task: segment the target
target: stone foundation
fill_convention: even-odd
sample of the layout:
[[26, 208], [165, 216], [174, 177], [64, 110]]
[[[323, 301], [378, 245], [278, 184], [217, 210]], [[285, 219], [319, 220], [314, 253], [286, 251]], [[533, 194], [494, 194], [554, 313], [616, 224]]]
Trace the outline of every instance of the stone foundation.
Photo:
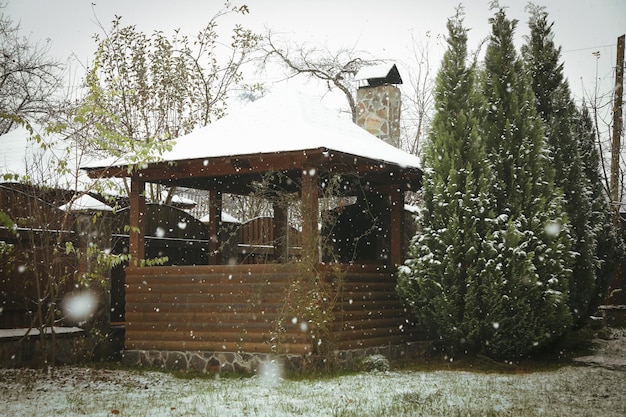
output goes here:
[[134, 367], [144, 367], [161, 368], [171, 370], [192, 370], [202, 373], [240, 372], [247, 373], [255, 373], [261, 364], [278, 359], [285, 368], [299, 369], [303, 360], [302, 356], [290, 355], [274, 355], [259, 353], [217, 352], [185, 351], [125, 350], [122, 355], [122, 364]]
[[[236, 352], [175, 351], [136, 350], [125, 350], [122, 355], [122, 364], [133, 367], [142, 367], [159, 368], [171, 370], [191, 370], [202, 373], [240, 372], [245, 373], [256, 373], [262, 364], [272, 361], [277, 361], [286, 372], [303, 369], [315, 361], [314, 357], [284, 354], [277, 355], [273, 354]], [[382, 355], [391, 360], [409, 359], [424, 356], [429, 346], [429, 342], [417, 342], [403, 345], [398, 345], [339, 351], [334, 352], [333, 359], [337, 365], [349, 367], [367, 356], [376, 355]]]

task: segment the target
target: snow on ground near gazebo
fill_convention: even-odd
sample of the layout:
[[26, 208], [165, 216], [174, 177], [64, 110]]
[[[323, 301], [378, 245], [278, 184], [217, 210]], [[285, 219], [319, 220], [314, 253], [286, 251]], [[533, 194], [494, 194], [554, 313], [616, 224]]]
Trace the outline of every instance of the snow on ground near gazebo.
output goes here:
[[[247, 378], [181, 379], [170, 373], [66, 367], [57, 368], [52, 375], [42, 375], [33, 370], [0, 370], [0, 415], [23, 416], [39, 415], [142, 416], [360, 416], [401, 416], [417, 415], [438, 416], [461, 415], [561, 416], [626, 416], [626, 366], [612, 369], [596, 366], [566, 366], [554, 371], [523, 373], [479, 373], [441, 370], [432, 372], [400, 371], [363, 373], [331, 378], [295, 380], [282, 379], [277, 372], [268, 372]], [[597, 355], [607, 362], [626, 364], [626, 331], [620, 331], [611, 340], [598, 341]]]

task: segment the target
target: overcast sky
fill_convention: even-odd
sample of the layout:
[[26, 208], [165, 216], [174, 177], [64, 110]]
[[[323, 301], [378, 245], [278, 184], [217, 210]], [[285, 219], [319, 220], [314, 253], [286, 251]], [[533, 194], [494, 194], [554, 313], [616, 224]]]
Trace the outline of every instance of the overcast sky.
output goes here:
[[[291, 39], [325, 46], [331, 49], [350, 48], [368, 52], [375, 58], [383, 58], [409, 64], [408, 58], [413, 38], [424, 45], [426, 32], [432, 33], [431, 46], [437, 50], [437, 35], [446, 33], [445, 22], [454, 12], [459, 0], [322, 0], [308, 1], [286, 0], [247, 0], [236, 4], [248, 4], [251, 14], [221, 21], [224, 27], [237, 23], [261, 32], [268, 28]], [[133, 25], [147, 32], [158, 29], [170, 34], [173, 29], [178, 28], [191, 34], [201, 29], [225, 3], [219, 0], [4, 0], [7, 4], [4, 10], [32, 41], [51, 39], [51, 53], [62, 60], [74, 53], [84, 64], [90, 62], [95, 46], [92, 35], [102, 31], [97, 21], [108, 29], [115, 15], [122, 15], [122, 24]], [[547, 6], [550, 19], [554, 21], [555, 43], [562, 46], [566, 73], [577, 96], [582, 94], [582, 85], [591, 92], [596, 77], [612, 83], [616, 58], [616, 38], [626, 32], [626, 0], [542, 0], [535, 3]], [[464, 4], [466, 13], [465, 26], [470, 28], [470, 47], [475, 48], [490, 32], [488, 20], [493, 14], [486, 0], [466, 0]], [[500, 5], [508, 7], [508, 17], [519, 20], [517, 35], [519, 48], [523, 35], [528, 33], [527, 22], [528, 16], [524, 9], [526, 1], [500, 0]], [[599, 58], [592, 54], [599, 51]]]

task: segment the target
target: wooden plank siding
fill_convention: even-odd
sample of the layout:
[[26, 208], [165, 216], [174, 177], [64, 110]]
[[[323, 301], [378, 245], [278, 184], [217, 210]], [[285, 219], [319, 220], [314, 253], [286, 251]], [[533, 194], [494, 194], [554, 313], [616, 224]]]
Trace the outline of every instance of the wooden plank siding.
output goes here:
[[[288, 285], [292, 270], [282, 265], [260, 265], [155, 267], [143, 268], [128, 268], [126, 272], [126, 349], [155, 350], [190, 350], [235, 352], [240, 351], [266, 353], [271, 352], [283, 303], [284, 292]], [[305, 354], [311, 345], [307, 336], [290, 323], [285, 323], [287, 328], [280, 348], [294, 354]]]
[[[341, 280], [341, 287], [340, 294], [334, 307], [333, 342], [337, 350], [349, 350], [391, 345], [397, 345], [416, 340], [416, 336], [408, 324], [408, 312], [401, 302], [396, 292], [396, 281], [395, 268], [386, 265], [372, 264], [370, 265], [355, 265], [345, 266], [340, 274]], [[332, 277], [332, 273], [327, 273], [328, 278]]]
[[[313, 352], [315, 341], [284, 313], [285, 297], [290, 281], [299, 272], [296, 264], [260, 264], [256, 265], [233, 265], [126, 268], [126, 349], [133, 350], [221, 351], [230, 352], [270, 353], [277, 344], [277, 326], [281, 326], [279, 352], [302, 355]], [[334, 321], [331, 326], [331, 339], [337, 350], [346, 350], [405, 343], [413, 339], [407, 329], [406, 320], [407, 314], [395, 292], [396, 283], [392, 268], [371, 265], [346, 268], [339, 274], [340, 280], [329, 268], [321, 267], [321, 273], [327, 282], [339, 295], [333, 306]]]

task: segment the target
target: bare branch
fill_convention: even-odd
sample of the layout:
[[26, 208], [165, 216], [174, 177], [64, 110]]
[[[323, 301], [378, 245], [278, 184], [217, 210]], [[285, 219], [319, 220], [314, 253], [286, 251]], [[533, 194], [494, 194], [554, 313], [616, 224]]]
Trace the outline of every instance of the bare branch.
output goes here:
[[329, 90], [337, 89], [343, 93], [349, 105], [353, 121], [356, 121], [356, 110], [354, 78], [361, 68], [377, 64], [382, 61], [368, 58], [366, 53], [347, 49], [342, 49], [335, 51], [323, 50], [318, 47], [310, 48], [302, 44], [291, 47], [285, 40], [282, 45], [278, 45], [272, 32], [268, 31], [265, 38], [265, 47], [261, 65], [266, 65], [277, 60], [287, 71], [286, 78], [293, 78], [297, 76], [303, 76], [325, 82]]
[[4, 134], [12, 129], [16, 123], [32, 122], [46, 116], [49, 112], [54, 92], [58, 90], [61, 85], [62, 65], [48, 56], [50, 44], [33, 43], [31, 39], [21, 36], [19, 32], [19, 25], [15, 25], [10, 18], [1, 13], [0, 19], [0, 134]]

